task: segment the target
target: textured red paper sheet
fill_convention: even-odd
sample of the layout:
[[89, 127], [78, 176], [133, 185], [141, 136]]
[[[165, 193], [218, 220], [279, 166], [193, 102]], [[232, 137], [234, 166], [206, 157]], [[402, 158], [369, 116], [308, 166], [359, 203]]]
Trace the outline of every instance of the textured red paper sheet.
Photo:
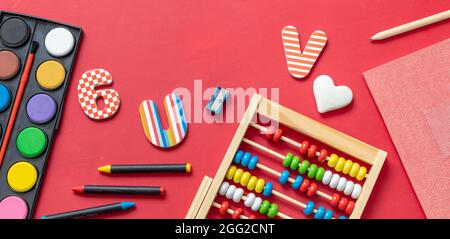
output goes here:
[[364, 76], [384, 120], [414, 189], [428, 218], [450, 218], [450, 99], [450, 39], [441, 42], [411, 54], [365, 72]]

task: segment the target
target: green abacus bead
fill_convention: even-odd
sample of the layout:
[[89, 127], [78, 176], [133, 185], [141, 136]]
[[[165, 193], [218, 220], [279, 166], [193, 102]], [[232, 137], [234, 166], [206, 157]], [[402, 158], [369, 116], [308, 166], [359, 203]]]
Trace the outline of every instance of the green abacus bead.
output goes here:
[[268, 200], [264, 200], [262, 204], [259, 209], [259, 213], [262, 214], [267, 214], [267, 213], [269, 209], [271, 204], [270, 203]]
[[270, 218], [274, 218], [278, 213], [278, 208], [277, 204], [272, 203], [269, 209], [268, 210], [267, 216]]
[[291, 164], [293, 158], [293, 154], [291, 153], [287, 153], [282, 163], [283, 166], [285, 167], [289, 167]]
[[316, 174], [315, 179], [320, 182], [320, 180], [321, 182], [325, 173], [325, 169], [323, 167], [319, 167]]
[[310, 165], [309, 169], [307, 177], [311, 179], [314, 178], [318, 170], [318, 168], [316, 164], [311, 164], [311, 167]]
[[304, 174], [306, 173], [310, 163], [309, 162], [308, 160], [303, 160], [298, 170], [298, 171], [300, 174]]
[[293, 170], [297, 170], [299, 166], [300, 160], [301, 159], [297, 156], [294, 156], [290, 165], [290, 169]]

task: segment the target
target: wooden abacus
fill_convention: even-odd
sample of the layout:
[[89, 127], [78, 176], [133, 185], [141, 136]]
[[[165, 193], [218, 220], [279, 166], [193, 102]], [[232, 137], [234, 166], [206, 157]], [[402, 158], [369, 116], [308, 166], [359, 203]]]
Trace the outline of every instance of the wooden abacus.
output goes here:
[[[328, 219], [335, 218], [332, 210], [327, 210], [322, 205], [316, 208], [313, 201], [302, 202], [273, 189], [273, 184], [260, 177], [252, 176], [246, 169], [252, 170], [256, 168], [279, 178], [279, 184], [290, 183], [293, 189], [303, 192], [310, 197], [317, 196], [327, 200], [331, 206], [343, 211], [351, 219], [359, 219], [362, 214], [387, 155], [385, 151], [376, 148], [300, 114], [267, 99], [255, 93], [213, 180], [205, 175], [185, 218], [194, 219], [205, 219], [211, 207], [219, 208], [220, 214], [231, 214], [233, 218], [252, 219], [254, 215], [244, 215], [242, 208], [231, 209], [228, 201], [218, 203], [214, 201], [218, 193], [237, 203], [243, 200], [245, 206], [262, 214], [266, 214], [270, 218], [277, 217], [287, 219], [291, 217], [279, 211], [278, 205], [263, 199], [255, 194], [261, 194], [267, 198], [274, 196], [304, 210], [305, 215], [314, 214], [314, 218], [321, 219]], [[283, 135], [283, 130], [259, 125], [255, 120], [257, 115], [276, 121], [287, 127], [344, 153], [370, 166], [370, 170], [358, 163], [333, 154], [329, 155], [326, 149], [318, 151], [316, 146], [306, 141], [300, 143]], [[274, 142], [284, 142], [299, 149], [300, 157], [290, 153], [283, 155], [269, 148], [259, 144], [245, 137], [248, 127], [253, 127], [265, 133], [266, 137]], [[250, 145], [266, 156], [280, 160], [285, 168], [298, 171], [299, 175], [291, 178], [289, 169], [279, 172], [261, 163], [257, 156], [238, 149], [242, 142]], [[317, 183], [312, 181], [320, 182], [320, 187], [329, 187], [343, 193], [328, 194], [320, 189]], [[335, 173], [320, 166], [320, 163], [326, 163], [329, 168], [333, 168]], [[314, 158], [319, 162], [319, 166], [308, 161]], [[244, 187], [249, 191], [255, 191], [244, 196]], [[355, 200], [348, 200], [347, 195]], [[337, 218], [348, 218], [342, 215]]]

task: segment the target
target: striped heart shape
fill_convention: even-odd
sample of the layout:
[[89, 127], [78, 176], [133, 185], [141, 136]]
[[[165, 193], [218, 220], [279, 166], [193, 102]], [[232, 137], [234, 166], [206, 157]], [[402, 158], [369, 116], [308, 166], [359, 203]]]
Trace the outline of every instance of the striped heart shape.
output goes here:
[[320, 55], [327, 42], [327, 37], [325, 32], [318, 30], [314, 31], [310, 37], [307, 43], [303, 52], [301, 51], [299, 38], [297, 29], [293, 26], [285, 26], [282, 31], [282, 37], [286, 58], [289, 73], [296, 79], [300, 79], [305, 78], [309, 74], [317, 59]]

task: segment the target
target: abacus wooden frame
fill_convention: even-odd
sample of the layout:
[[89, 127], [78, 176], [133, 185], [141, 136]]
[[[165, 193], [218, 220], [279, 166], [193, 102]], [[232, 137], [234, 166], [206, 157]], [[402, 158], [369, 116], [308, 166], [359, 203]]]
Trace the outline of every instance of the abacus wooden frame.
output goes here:
[[248, 107], [217, 172], [213, 180], [207, 176], [205, 176], [200, 186], [185, 218], [188, 219], [205, 219], [217, 194], [220, 186], [224, 179], [229, 166], [232, 164], [233, 158], [241, 143], [250, 124], [257, 114], [279, 122], [284, 125], [300, 133], [308, 136], [349, 155], [354, 158], [366, 163], [371, 166], [368, 177], [365, 179], [360, 196], [356, 201], [354, 210], [349, 217], [351, 219], [359, 219], [362, 214], [388, 153], [365, 143], [296, 112], [269, 100], [256, 93], [252, 98]]

